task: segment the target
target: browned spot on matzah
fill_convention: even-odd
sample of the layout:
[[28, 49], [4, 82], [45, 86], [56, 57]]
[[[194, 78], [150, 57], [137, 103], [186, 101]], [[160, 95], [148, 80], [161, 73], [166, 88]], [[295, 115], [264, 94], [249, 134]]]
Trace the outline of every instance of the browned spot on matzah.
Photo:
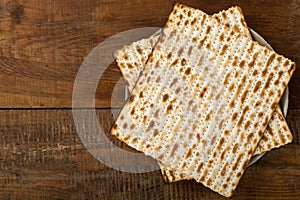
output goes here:
[[248, 50], [247, 51], [248, 53], [252, 53], [254, 47], [254, 43], [250, 43], [250, 46]]
[[247, 137], [247, 142], [245, 143], [249, 143], [254, 134], [252, 131], [250, 134], [249, 132], [249, 135]]
[[203, 16], [200, 23], [201, 25], [202, 26], [203, 26], [206, 19], [206, 15], [203, 15]]
[[288, 131], [288, 128], [285, 126], [282, 127], [284, 131]]
[[130, 135], [128, 135], [124, 137], [123, 140], [126, 141], [130, 138]]
[[142, 55], [142, 48], [141, 50], [138, 46], [137, 49], [136, 49], [139, 54]]
[[260, 130], [258, 133], [258, 134], [260, 138], [263, 134], [263, 131]]
[[201, 49], [202, 48], [204, 43], [207, 38], [207, 36], [206, 36], [201, 40], [199, 42], [198, 48]]
[[184, 23], [185, 26], [187, 26], [189, 22], [187, 19]]
[[189, 75], [191, 71], [191, 68], [190, 67], [185, 70], [185, 75]]
[[231, 118], [232, 121], [235, 121], [238, 115], [238, 113], [236, 112], [234, 113], [233, 114]]
[[171, 52], [167, 55], [167, 59], [170, 59], [172, 56], [172, 52]]
[[162, 154], [158, 156], [159, 161], [160, 160], [163, 159], [164, 155]]
[[215, 151], [213, 154], [213, 158], [215, 158], [217, 154]]
[[180, 47], [179, 51], [178, 49], [178, 55], [181, 55], [183, 52], [183, 47]]
[[132, 69], [133, 67], [133, 65], [129, 63], [127, 65], [129, 69]]
[[223, 84], [226, 85], [227, 85], [229, 81], [230, 75], [231, 74], [227, 73], [224, 80]]
[[162, 98], [162, 102], [166, 102], [168, 100], [169, 96], [168, 94], [164, 94]]
[[210, 186], [212, 182], [211, 178], [210, 177], [207, 181], [207, 185]]
[[232, 151], [232, 152], [234, 155], [237, 151], [239, 145], [236, 143], [233, 148]]
[[219, 142], [219, 146], [218, 144], [219, 148], [216, 149], [220, 150], [222, 145], [224, 144], [225, 140], [222, 136]]
[[192, 27], [193, 26], [197, 20], [195, 17], [191, 22]]
[[154, 121], [153, 120], [151, 121], [150, 122], [146, 130], [145, 131], [145, 132], [149, 132], [154, 126]]
[[250, 107], [246, 106], [243, 111], [241, 116], [237, 124], [238, 127], [241, 126], [242, 123], [246, 112], [250, 109], [248, 108]]
[[256, 76], [258, 73], [257, 69], [255, 69], [252, 74], [254, 76]]
[[121, 120], [124, 120], [124, 116], [122, 114], [120, 117]]
[[132, 94], [128, 102], [131, 103], [134, 101], [135, 96], [133, 95]]
[[248, 91], [249, 90], [245, 90], [241, 96], [241, 103], [243, 104], [246, 98]]
[[279, 119], [282, 121], [284, 121], [284, 117], [280, 114], [278, 114]]
[[130, 130], [133, 130], [135, 127], [135, 125], [133, 124], [130, 125]]
[[211, 26], [207, 26], [207, 28], [205, 34], [208, 34], [211, 30]]
[[182, 21], [183, 16], [181, 13], [179, 16], [180, 21], [181, 19]]
[[174, 154], [178, 147], [178, 143], [175, 143], [170, 153], [170, 157], [174, 156]]
[[[209, 42], [207, 45], [206, 43], [206, 48], [209, 49], [210, 49], [211, 44]], [[209, 60], [213, 60], [214, 58], [213, 57]]]
[[239, 32], [239, 29], [237, 25], [236, 24], [232, 27], [234, 31]]
[[169, 114], [173, 108], [173, 105], [171, 104], [169, 105], [168, 106], [166, 110], [167, 114]]
[[200, 141], [200, 133], [197, 133], [196, 136], [197, 140]]
[[203, 98], [205, 93], [207, 90], [207, 88], [205, 86], [201, 91], [199, 97], [202, 98]]
[[245, 65], [245, 60], [242, 60], [239, 65], [240, 68], [243, 68]]
[[[230, 28], [230, 24], [228, 23], [226, 23], [225, 26], [226, 28]], [[232, 35], [234, 33], [230, 32], [229, 35]]]
[[211, 110], [206, 116], [205, 119], [205, 121], [209, 121], [211, 117], [210, 116], [212, 112]]
[[222, 119], [219, 124], [218, 126], [219, 130], [221, 130], [223, 126], [224, 120], [225, 119]]
[[277, 104], [276, 102], [275, 102], [271, 104], [271, 109], [274, 110], [276, 108]]
[[185, 157], [186, 159], [190, 157], [192, 152], [192, 151], [193, 150], [189, 149]]
[[261, 81], [258, 81], [255, 85], [253, 92], [255, 92], [253, 93], [257, 92], [257, 89], [258, 91], [261, 85]]
[[139, 94], [139, 97], [142, 98], [143, 96], [143, 92], [142, 90]]
[[[226, 182], [229, 182], [230, 181], [230, 177], [227, 177], [226, 180]], [[230, 174], [231, 177], [232, 173], [232, 171]]]
[[157, 118], [158, 118], [159, 113], [159, 109], [157, 109], [154, 114], [154, 117]]
[[160, 148], [161, 150], [161, 146], [158, 146], [154, 147], [154, 149], [155, 151], [159, 151]]
[[223, 45], [221, 50], [220, 55], [224, 55], [226, 51], [226, 50], [228, 47], [228, 45], [226, 44], [224, 45]]
[[118, 128], [118, 125], [116, 124], [114, 124], [112, 128], [112, 130], [114, 130]]
[[171, 67], [176, 65], [178, 63], [178, 59], [177, 59], [174, 61], [173, 62], [171, 65]]
[[138, 139], [139, 138], [133, 138], [132, 141], [132, 143], [136, 143]]
[[226, 151], [222, 151], [222, 152], [220, 156], [221, 160], [223, 160], [225, 155]]
[[250, 121], [247, 121], [244, 126], [244, 130], [247, 130], [250, 124]]
[[214, 144], [216, 140], [216, 136], [213, 136], [213, 137], [210, 142], [211, 145]]
[[202, 166], [203, 168], [203, 163], [201, 162], [198, 166], [196, 170], [197, 173], [199, 174], [201, 170]]
[[186, 59], [184, 57], [181, 61], [181, 65], [184, 66], [182, 65], [186, 65]]
[[258, 115], [259, 119], [260, 118], [262, 117], [264, 113], [263, 112], [259, 112]]
[[232, 64], [234, 66], [236, 66], [238, 61], [238, 58], [239, 57], [235, 56], [233, 61]]
[[181, 88], [179, 87], [175, 90], [175, 94], [178, 94], [180, 92]]
[[135, 111], [135, 107], [133, 107], [130, 113], [132, 115], [134, 115]]
[[237, 159], [235, 163], [233, 164], [232, 169], [235, 170], [236, 170], [238, 164], [243, 154], [239, 154], [237, 157]]
[[141, 122], [145, 123], [147, 119], [147, 116], [144, 116], [143, 119], [143, 121]]
[[268, 59], [266, 65], [267, 66], [269, 66], [273, 61], [275, 57], [275, 55], [273, 52]]
[[227, 16], [225, 12], [224, 13], [223, 11], [221, 15], [224, 20], [228, 19], [227, 18]]
[[224, 176], [226, 172], [226, 170], [228, 163], [226, 162], [221, 171], [221, 176]]
[[129, 55], [125, 54], [123, 55], [123, 59], [128, 60], [128, 56]]
[[214, 17], [218, 24], [222, 23], [221, 22], [218, 16], [216, 15], [214, 15]]
[[264, 135], [263, 134], [262, 140], [266, 142], [268, 141], [268, 138]]
[[178, 78], [174, 78], [171, 83], [170, 86], [171, 88], [178, 80]]
[[296, 68], [296, 67], [295, 63], [292, 63], [290, 69], [289, 67], [288, 74], [291, 75], [292, 75], [292, 73]]
[[231, 83], [228, 89], [230, 92], [234, 89], [234, 83]]
[[126, 121], [123, 125], [123, 128], [126, 129], [128, 125], [127, 125]]
[[226, 136], [229, 135], [230, 132], [227, 130], [225, 130], [224, 133]]
[[222, 42], [224, 39], [224, 33], [222, 32], [219, 37], [219, 40]]

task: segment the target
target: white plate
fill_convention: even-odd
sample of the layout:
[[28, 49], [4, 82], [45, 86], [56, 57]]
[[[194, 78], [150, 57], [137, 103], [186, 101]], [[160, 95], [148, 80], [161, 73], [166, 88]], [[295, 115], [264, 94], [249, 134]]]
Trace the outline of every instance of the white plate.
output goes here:
[[[255, 31], [251, 28], [249, 28], [251, 34], [253, 38], [253, 40], [257, 41], [260, 44], [268, 48], [268, 49], [273, 50], [273, 49], [270, 44], [268, 44], [266, 40]], [[280, 102], [280, 106], [285, 117], [287, 115], [288, 103], [288, 96], [289, 92], [287, 87], [282, 97]], [[253, 164], [259, 160], [260, 158], [264, 156], [266, 152], [263, 153], [252, 157], [247, 167], [251, 166]], [[130, 94], [126, 86], [125, 91], [125, 100], [129, 98]], [[156, 33], [152, 34], [155, 35], [160, 34], [161, 30], [160, 28]]]

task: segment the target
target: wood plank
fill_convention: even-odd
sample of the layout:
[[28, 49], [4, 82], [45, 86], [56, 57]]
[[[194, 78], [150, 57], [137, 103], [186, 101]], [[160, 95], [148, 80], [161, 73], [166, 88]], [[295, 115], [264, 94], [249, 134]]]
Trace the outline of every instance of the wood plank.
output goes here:
[[[220, 199], [224, 198], [199, 184], [192, 181], [183, 181], [171, 184], [164, 184], [159, 171], [144, 173], [127, 173], [114, 170], [96, 160], [84, 147], [75, 129], [72, 113], [71, 109], [47, 109], [25, 110], [19, 109], [17, 110], [0, 110], [0, 199], [133, 199]], [[281, 148], [270, 151], [259, 161], [254, 165], [247, 169], [232, 199], [300, 199], [300, 158], [299, 134], [300, 126], [300, 109], [290, 109], [287, 119], [295, 139], [293, 143]], [[114, 119], [112, 114], [116, 110], [101, 109], [96, 111], [99, 123], [107, 135]], [[112, 138], [113, 143], [125, 149], [129, 148], [122, 143]]]
[[[16, 1], [2, 0], [0, 4], [0, 100], [1, 108], [70, 108], [72, 104], [72, 91], [75, 77], [80, 65], [91, 50], [107, 38], [123, 31], [139, 27], [162, 26], [172, 8], [173, 0], [161, 1], [141, 0], [113, 0], [109, 1], [103, 0], [73, 0], [37, 1], [39, 0]], [[242, 0], [234, 3], [240, 6], [244, 11], [248, 25], [264, 36], [277, 52], [286, 56], [296, 61], [297, 65], [300, 65], [299, 42], [300, 29], [299, 14], [299, 1], [275, 1], [271, 0], [254, 2]], [[117, 107], [122, 105], [123, 86], [122, 82], [118, 82], [120, 78], [120, 73], [114, 62], [107, 70], [97, 91], [96, 106], [100, 108], [112, 107], [111, 98], [114, 88], [120, 98], [116, 103]], [[233, 5], [233, 1], [225, 0], [208, 2], [196, 0], [187, 0], [182, 2], [203, 10], [210, 14], [214, 13]], [[300, 108], [300, 73], [297, 69], [290, 85], [290, 108]]]
[[[72, 106], [72, 91], [77, 71], [85, 58], [92, 49], [107, 38], [120, 32], [139, 27], [153, 27], [162, 26], [172, 8], [173, 1], [153, 1], [149, 0], [137, 1], [121, 1], [91, 0], [85, 1], [81, 0], [73, 1], [66, 0], [44, 1], [33, 0], [23, 1], [9, 1], [5, 0], [0, 2], [0, 70], [0, 104], [2, 108], [30, 108], [34, 107], [45, 108], [51, 108], [58, 107], [63, 108]], [[111, 95], [114, 89], [122, 95], [124, 84], [117, 84], [121, 74], [114, 63], [106, 72], [102, 80], [104, 86], [97, 90], [97, 99], [96, 106], [103, 107], [111, 107]]]

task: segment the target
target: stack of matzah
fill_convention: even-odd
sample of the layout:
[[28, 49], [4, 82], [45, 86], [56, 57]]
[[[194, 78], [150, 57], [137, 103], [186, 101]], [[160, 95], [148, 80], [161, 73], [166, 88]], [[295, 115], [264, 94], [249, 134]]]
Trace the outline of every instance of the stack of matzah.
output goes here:
[[132, 94], [130, 100], [126, 103], [112, 129], [111, 133], [132, 147], [158, 160], [165, 180], [170, 182], [185, 179], [194, 179], [215, 191], [227, 197], [232, 195], [251, 157], [274, 148], [291, 142], [292, 136], [285, 121], [280, 109], [277, 105], [287, 84], [295, 69], [295, 64], [288, 59], [283, 57], [251, 40], [250, 35], [240, 8], [234, 7], [214, 15], [210, 16], [201, 11], [180, 4], [176, 4], [162, 32], [127, 46], [115, 53], [117, 62]]

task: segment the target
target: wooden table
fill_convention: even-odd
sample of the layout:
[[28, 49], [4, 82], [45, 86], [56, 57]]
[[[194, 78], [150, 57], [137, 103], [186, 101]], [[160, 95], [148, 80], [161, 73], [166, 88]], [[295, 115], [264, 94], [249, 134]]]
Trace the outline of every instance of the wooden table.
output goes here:
[[[30, 0], [0, 0], [0, 166], [0, 199], [173, 199], [224, 199], [223, 197], [192, 181], [183, 181], [171, 184], [164, 183], [158, 170], [146, 173], [131, 173], [121, 172], [104, 165], [92, 156], [82, 143], [76, 129], [72, 113], [72, 95], [75, 78], [81, 64], [92, 49], [111, 36], [130, 29], [145, 27], [162, 27], [175, 2], [168, 0], [109, 0], [50, 0], [46, 1]], [[287, 120], [294, 137], [293, 143], [271, 151], [252, 166], [247, 169], [232, 199], [300, 199], [300, 72], [298, 68], [289, 84], [290, 98]], [[190, 0], [181, 2], [212, 14], [236, 4], [242, 8], [248, 25], [262, 35], [278, 53], [290, 58], [300, 65], [300, 0], [281, 1], [277, 0], [253, 1], [242, 0], [238, 1], [223, 0], [219, 1]], [[120, 72], [114, 61], [105, 71], [96, 90], [96, 112], [99, 123], [104, 129], [108, 134], [114, 119], [111, 111], [122, 108], [124, 93]], [[113, 143], [129, 150], [125, 145], [112, 138]], [[87, 104], [81, 109], [86, 110], [93, 109], [92, 105]], [[113, 91], [116, 91], [117, 97], [112, 103]]]

